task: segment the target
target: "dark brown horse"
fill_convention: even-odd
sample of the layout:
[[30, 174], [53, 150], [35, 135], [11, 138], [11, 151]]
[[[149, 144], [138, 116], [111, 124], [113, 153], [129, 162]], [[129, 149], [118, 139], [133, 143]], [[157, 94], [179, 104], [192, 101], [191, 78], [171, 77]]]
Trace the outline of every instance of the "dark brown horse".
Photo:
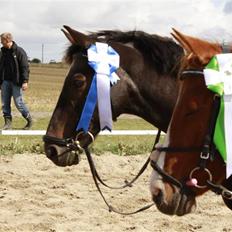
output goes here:
[[[178, 98], [167, 133], [164, 144], [158, 146], [151, 156], [151, 163], [154, 168], [151, 178], [150, 187], [153, 199], [160, 211], [167, 214], [175, 214], [180, 216], [191, 212], [195, 209], [196, 203], [195, 197], [201, 195], [210, 189], [215, 191], [223, 195], [223, 199], [228, 207], [232, 208], [232, 194], [230, 190], [232, 189], [231, 181], [232, 177], [225, 179], [225, 163], [219, 154], [215, 149], [212, 139], [215, 123], [215, 118], [218, 112], [218, 101], [216, 95], [206, 87], [203, 73], [203, 69], [213, 56], [220, 53], [225, 52], [220, 44], [216, 43], [212, 43], [181, 34], [175, 30], [173, 35], [186, 51], [186, 55], [183, 59], [183, 71], [180, 75], [180, 88]], [[232, 50], [230, 47], [226, 47], [227, 53]], [[224, 189], [223, 185], [227, 187], [229, 189]]]
[[117, 72], [120, 77], [120, 81], [111, 88], [112, 117], [115, 121], [118, 116], [124, 113], [136, 115], [144, 119], [155, 126], [166, 131], [177, 96], [177, 85], [176, 78], [179, 68], [180, 58], [183, 54], [183, 49], [169, 38], [160, 37], [156, 35], [150, 35], [140, 31], [123, 32], [117, 31], [103, 31], [86, 35], [74, 30], [65, 25], [63, 31], [71, 43], [66, 53], [66, 61], [71, 64], [70, 69], [66, 77], [63, 88], [49, 124], [44, 138], [45, 144], [45, 152], [48, 158], [56, 164], [60, 166], [72, 165], [78, 163], [78, 157], [75, 152], [70, 152], [81, 147], [87, 147], [93, 140], [93, 138], [100, 132], [98, 113], [96, 108], [92, 118], [89, 129], [90, 134], [78, 133], [75, 130], [81, 114], [83, 107], [94, 73], [93, 69], [89, 66], [87, 56], [87, 48], [97, 41], [106, 42], [117, 51], [120, 56], [120, 67]]

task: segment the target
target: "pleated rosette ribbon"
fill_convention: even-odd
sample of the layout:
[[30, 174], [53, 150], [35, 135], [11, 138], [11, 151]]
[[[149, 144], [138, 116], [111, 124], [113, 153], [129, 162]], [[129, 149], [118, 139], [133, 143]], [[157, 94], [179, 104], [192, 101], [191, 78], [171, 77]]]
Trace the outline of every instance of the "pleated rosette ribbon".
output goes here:
[[104, 43], [97, 42], [91, 45], [87, 52], [89, 65], [94, 69], [95, 73], [93, 77], [92, 81], [83, 109], [80, 119], [77, 126], [76, 130], [82, 130], [86, 133], [88, 131], [91, 119], [95, 108], [98, 102], [98, 110], [101, 130], [108, 129], [110, 132], [112, 129], [112, 116], [111, 105], [110, 90], [111, 86], [116, 84], [119, 78], [115, 72], [119, 66], [119, 56], [117, 52], [113, 48]]

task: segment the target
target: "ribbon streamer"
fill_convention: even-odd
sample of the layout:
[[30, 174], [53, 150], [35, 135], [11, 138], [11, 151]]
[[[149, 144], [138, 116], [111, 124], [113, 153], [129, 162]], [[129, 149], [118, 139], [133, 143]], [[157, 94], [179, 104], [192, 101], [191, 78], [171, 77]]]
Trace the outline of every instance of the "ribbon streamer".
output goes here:
[[84, 105], [82, 113], [76, 129], [76, 131], [82, 130], [85, 132], [87, 132], [89, 127], [90, 122], [95, 108], [97, 100], [97, 94], [96, 87], [97, 83], [96, 82], [96, 76], [94, 75], [89, 91], [86, 100], [85, 105]]
[[221, 96], [221, 102], [219, 111], [215, 127], [214, 138], [214, 142], [223, 159], [227, 163], [226, 174], [227, 179], [232, 173], [232, 125], [231, 121], [232, 117], [232, 53], [228, 53], [226, 54], [219, 54], [215, 56], [211, 59], [209, 63], [204, 70], [205, 81], [207, 88]]
[[112, 129], [112, 116], [110, 96], [110, 86], [116, 84], [119, 78], [115, 72], [119, 66], [119, 56], [117, 52], [111, 47], [104, 43], [96, 42], [96, 45], [91, 45], [87, 52], [88, 56], [89, 65], [95, 70], [95, 74], [93, 78], [85, 104], [82, 113], [80, 120], [77, 126], [76, 130], [80, 130], [83, 129], [86, 133], [88, 130], [89, 126], [97, 101], [99, 114], [100, 126], [101, 130], [108, 129], [110, 132]]

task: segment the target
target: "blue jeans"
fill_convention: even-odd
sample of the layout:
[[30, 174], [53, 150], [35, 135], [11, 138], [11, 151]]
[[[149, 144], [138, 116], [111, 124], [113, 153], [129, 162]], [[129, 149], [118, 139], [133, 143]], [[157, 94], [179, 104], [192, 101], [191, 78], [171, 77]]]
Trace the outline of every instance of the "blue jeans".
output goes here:
[[24, 118], [27, 118], [28, 114], [29, 116], [29, 111], [25, 104], [23, 100], [23, 92], [21, 87], [14, 84], [10, 81], [3, 81], [2, 85], [1, 86], [1, 94], [2, 106], [3, 116], [6, 117], [12, 117], [11, 112], [11, 98], [13, 97], [15, 105]]

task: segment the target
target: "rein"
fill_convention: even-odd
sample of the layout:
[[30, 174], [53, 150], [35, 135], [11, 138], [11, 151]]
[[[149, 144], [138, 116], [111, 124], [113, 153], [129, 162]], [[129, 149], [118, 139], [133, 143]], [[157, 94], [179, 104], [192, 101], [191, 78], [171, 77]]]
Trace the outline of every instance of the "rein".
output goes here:
[[[107, 206], [109, 210], [109, 212], [114, 212], [121, 215], [132, 215], [143, 211], [148, 209], [154, 205], [154, 203], [152, 203], [141, 208], [135, 211], [131, 212], [122, 212], [116, 209], [111, 205], [109, 204], [104, 195], [99, 185], [98, 181], [105, 186], [110, 188], [113, 189], [121, 189], [127, 187], [132, 187], [132, 183], [134, 183], [138, 178], [145, 170], [150, 162], [150, 155], [148, 158], [145, 163], [140, 170], [136, 176], [129, 182], [126, 179], [125, 182], [126, 184], [120, 187], [110, 187], [107, 185], [100, 179], [98, 174], [94, 163], [90, 152], [87, 146], [84, 150], [86, 154], [90, 168], [91, 172], [95, 185], [103, 200]], [[161, 133], [161, 130], [158, 130], [153, 148], [153, 150], [155, 146], [159, 141]]]
[[[43, 136], [43, 141], [46, 142], [61, 146], [68, 147], [68, 149], [59, 156], [61, 156], [71, 151], [78, 152], [76, 151], [81, 151], [81, 153], [84, 149], [90, 168], [90, 169], [95, 185], [103, 200], [107, 206], [109, 210], [109, 212], [114, 212], [118, 214], [125, 215], [130, 215], [135, 214], [150, 208], [150, 207], [154, 205], [154, 203], [150, 204], [132, 212], [122, 212], [116, 209], [111, 205], [109, 204], [101, 190], [101, 189], [98, 182], [99, 181], [102, 185], [111, 189], [123, 189], [127, 187], [132, 187], [132, 185], [142, 174], [146, 169], [148, 165], [150, 162], [150, 156], [149, 156], [144, 164], [135, 177], [130, 181], [124, 180], [125, 184], [121, 186], [115, 187], [110, 186], [103, 181], [100, 177], [97, 171], [91, 154], [88, 148], [88, 146], [82, 148], [78, 139], [78, 135], [80, 135], [80, 133], [79, 133], [74, 137], [76, 138], [72, 138], [62, 139], [50, 136], [47, 135]], [[153, 146], [153, 150], [154, 150], [156, 145], [159, 141], [161, 133], [161, 130], [158, 130], [158, 132], [156, 136], [155, 142]], [[94, 137], [88, 130], [87, 134], [91, 137], [93, 143], [94, 139]]]
[[97, 176], [95, 166], [92, 159], [91, 154], [88, 148], [86, 148], [84, 149], [87, 157], [91, 172], [95, 185], [103, 200], [107, 206], [109, 210], [109, 212], [114, 212], [121, 215], [130, 215], [135, 214], [150, 208], [150, 207], [154, 205], [154, 203], [150, 204], [139, 209], [133, 212], [127, 212], [129, 213], [122, 212], [116, 209], [111, 205], [109, 204], [100, 188], [99, 184], [97, 180]]
[[[213, 137], [215, 125], [220, 105], [220, 97], [215, 93], [213, 103], [212, 109], [213, 108], [209, 124], [208, 130], [205, 137], [202, 147], [155, 147], [155, 150], [162, 152], [169, 152], [174, 153], [178, 152], [179, 153], [200, 152], [200, 160], [199, 165], [192, 170], [189, 175], [189, 178], [192, 179], [194, 172], [200, 170], [205, 171], [209, 178], [206, 182], [206, 185], [201, 186], [196, 184], [195, 187], [200, 188], [204, 188], [209, 187], [209, 189], [217, 194], [221, 194], [224, 199], [232, 200], [232, 192], [220, 184], [216, 184], [212, 182], [212, 175], [210, 171], [206, 168], [208, 159], [209, 160], [213, 161], [215, 154], [216, 150], [215, 146], [213, 142]], [[156, 161], [152, 160], [150, 163], [152, 167], [165, 181], [174, 185], [181, 189], [183, 189], [186, 185], [167, 173], [159, 167]], [[192, 75], [196, 76], [197, 75], [201, 76], [204, 75], [202, 71], [198, 70], [184, 70], [181, 77], [183, 79], [187, 77]]]

